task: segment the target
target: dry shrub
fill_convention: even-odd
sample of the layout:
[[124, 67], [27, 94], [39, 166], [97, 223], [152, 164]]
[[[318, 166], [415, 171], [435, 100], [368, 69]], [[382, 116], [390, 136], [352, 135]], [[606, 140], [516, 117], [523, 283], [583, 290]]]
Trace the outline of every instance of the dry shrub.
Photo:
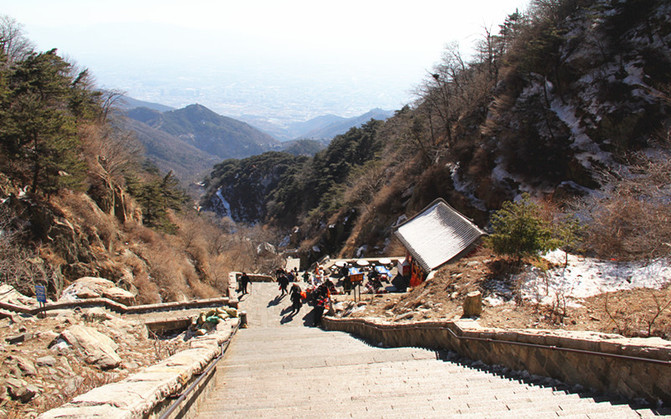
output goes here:
[[671, 206], [667, 205], [671, 192], [668, 186], [671, 182], [671, 161], [645, 161], [632, 167], [632, 172], [617, 179], [611, 178], [613, 187], [600, 198], [591, 198], [578, 207], [578, 213], [588, 217], [589, 221], [585, 233], [585, 246], [598, 256], [604, 258], [615, 258], [619, 260], [636, 260], [668, 256], [671, 251], [671, 222]]
[[619, 198], [601, 202], [600, 206], [594, 210], [592, 220], [587, 231], [586, 243], [597, 255], [603, 258], [616, 258], [620, 260], [634, 260], [652, 255], [660, 256], [668, 252], [668, 249], [660, 248], [660, 244], [671, 239], [671, 230], [667, 222], [669, 214], [669, 208], [661, 205], [638, 200], [630, 196], [623, 196]]
[[159, 242], [162, 240], [161, 234], [147, 227], [133, 223], [126, 224], [126, 230], [128, 234], [127, 240], [134, 242], [141, 242], [150, 245], [154, 243]]
[[212, 286], [219, 291], [224, 294], [226, 293], [229, 285], [228, 276], [230, 271], [228, 262], [223, 254], [219, 254], [214, 256], [210, 262], [210, 277], [212, 282]]
[[134, 276], [134, 286], [137, 288], [138, 292], [136, 299], [139, 305], [146, 304], [153, 304], [162, 302], [159, 286], [151, 280], [147, 272], [142, 272]]
[[188, 213], [175, 216], [174, 222], [180, 227], [175, 235], [160, 233], [142, 226], [127, 226], [128, 236], [132, 242], [129, 246], [138, 257], [124, 257], [124, 262], [132, 267], [135, 285], [138, 289], [138, 300], [142, 302], [173, 301], [198, 298], [212, 298], [227, 294], [229, 272], [235, 270], [256, 271], [262, 264], [255, 252], [255, 246], [249, 236], [260, 238], [267, 237], [268, 232], [259, 228], [242, 228], [240, 233], [229, 234], [206, 217]]
[[158, 244], [149, 248], [143, 255], [150, 267], [150, 272], [152, 280], [158, 285], [162, 301], [183, 301], [191, 294], [189, 288], [186, 275], [189, 267], [193, 268], [185, 257], [174, 249], [164, 244]]
[[214, 298], [219, 297], [226, 294], [226, 290], [223, 292], [221, 292], [212, 286], [206, 283], [201, 282], [198, 278], [191, 275], [187, 275], [187, 281], [189, 285], [194, 297], [199, 298]]
[[250, 242], [241, 237], [237, 237], [236, 239], [230, 241], [221, 255], [220, 262], [227, 266], [230, 266], [230, 271], [244, 271], [255, 272], [255, 250]]
[[88, 195], [64, 190], [52, 201], [72, 219], [76, 219], [88, 236], [89, 240], [100, 240], [109, 249], [116, 240], [119, 227], [116, 218], [109, 214], [104, 213]]
[[391, 256], [404, 256], [407, 251], [404, 245], [393, 235], [385, 249], [385, 254]]
[[661, 290], [651, 289], [639, 289], [631, 291], [637, 295], [635, 300], [627, 299], [624, 292], [607, 293], [600, 297], [605, 311], [612, 324], [612, 330], [624, 336], [635, 337], [648, 337], [655, 336], [667, 339], [671, 338], [671, 290], [668, 285]]

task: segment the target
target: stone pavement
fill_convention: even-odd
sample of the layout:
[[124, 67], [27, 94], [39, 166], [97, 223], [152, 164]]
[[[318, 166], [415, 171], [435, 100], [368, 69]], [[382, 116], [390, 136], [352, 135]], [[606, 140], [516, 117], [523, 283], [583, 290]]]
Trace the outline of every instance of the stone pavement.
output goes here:
[[298, 316], [288, 317], [289, 298], [276, 298], [279, 292], [276, 284], [253, 283], [251, 295], [241, 298], [241, 309], [248, 312], [249, 327], [238, 332], [222, 362], [218, 388], [203, 402], [196, 417], [203, 418], [237, 417], [241, 418], [276, 417], [323, 418], [363, 417], [386, 418], [439, 418], [462, 416], [477, 418], [532, 417], [632, 418], [654, 416], [650, 410], [634, 410], [628, 405], [618, 405], [508, 378], [475, 368], [442, 360], [432, 351], [414, 348], [377, 348], [342, 332], [326, 332], [317, 328], [303, 327], [312, 320], [307, 315], [311, 307], [304, 306]]

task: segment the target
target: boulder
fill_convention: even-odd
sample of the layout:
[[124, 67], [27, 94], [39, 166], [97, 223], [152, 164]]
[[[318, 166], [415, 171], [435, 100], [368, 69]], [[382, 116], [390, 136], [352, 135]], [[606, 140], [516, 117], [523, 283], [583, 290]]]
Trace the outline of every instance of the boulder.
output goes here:
[[26, 358], [19, 356], [15, 355], [11, 355], [7, 357], [7, 362], [17, 366], [21, 372], [23, 376], [33, 376], [37, 374], [36, 368], [33, 362]]
[[120, 365], [121, 359], [116, 352], [118, 346], [112, 339], [93, 328], [79, 325], [73, 325], [61, 333], [60, 337], [82, 353], [86, 362], [104, 370], [115, 368]]
[[21, 333], [21, 334], [5, 337], [5, 341], [10, 344], [18, 344], [24, 342], [33, 338], [34, 337], [32, 333]]
[[56, 366], [57, 362], [56, 358], [50, 355], [48, 355], [36, 359], [35, 364], [35, 365], [39, 366], [50, 367]]
[[86, 321], [93, 322], [101, 322], [112, 319], [112, 317], [104, 308], [100, 307], [94, 307], [87, 309], [83, 310], [82, 314], [82, 318]]
[[22, 294], [15, 289], [11, 285], [5, 284], [0, 284], [0, 301], [14, 305], [22, 307], [30, 308], [38, 306], [37, 300], [33, 297], [29, 297]]
[[118, 287], [114, 287], [103, 290], [103, 297], [107, 298], [125, 305], [132, 305], [135, 300], [135, 295], [130, 292], [125, 290]]
[[86, 276], [78, 279], [64, 290], [60, 299], [62, 301], [69, 301], [82, 299], [97, 298], [102, 297], [107, 298], [122, 304], [129, 305], [134, 303], [135, 295], [123, 289], [116, 286], [114, 282], [104, 278]]
[[36, 396], [39, 391], [35, 385], [29, 384], [22, 380], [14, 378], [7, 378], [5, 381], [7, 391], [9, 395], [12, 399], [22, 401], [20, 402], [26, 403]]
[[75, 296], [79, 299], [90, 299], [102, 297], [101, 296], [100, 294], [89, 289], [79, 289], [81, 290], [77, 290]]

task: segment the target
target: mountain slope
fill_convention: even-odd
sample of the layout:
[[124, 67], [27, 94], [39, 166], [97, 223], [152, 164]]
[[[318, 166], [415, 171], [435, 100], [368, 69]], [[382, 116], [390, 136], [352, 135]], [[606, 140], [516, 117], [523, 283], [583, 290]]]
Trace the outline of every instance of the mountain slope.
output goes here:
[[[667, 1], [560, 0], [551, 2], [534, 2], [527, 14], [513, 13], [500, 27], [500, 33], [492, 37], [488, 46], [468, 64], [458, 50], [450, 48], [419, 90], [420, 98], [371, 130], [372, 141], [357, 142], [354, 136], [344, 135], [306, 164], [305, 177], [288, 179], [270, 207], [277, 208], [300, 200], [305, 210], [290, 221], [298, 221], [308, 258], [339, 254], [348, 257], [368, 251], [383, 252], [390, 244], [394, 223], [405, 216], [412, 216], [436, 198], [442, 198], [481, 226], [487, 226], [491, 212], [526, 192], [560, 207], [567, 201], [608, 193], [609, 176], [626, 176], [634, 170], [628, 165], [634, 153], [658, 156], [667, 151], [671, 114], [671, 5]], [[358, 144], [378, 144], [373, 153], [352, 153], [348, 159], [332, 160], [325, 156], [344, 156]], [[311, 188], [319, 191], [320, 201], [304, 193]], [[352, 159], [366, 155], [364, 160]]]
[[307, 133], [320, 130], [330, 125], [342, 123], [348, 119], [346, 118], [330, 114], [328, 115], [324, 115], [313, 118], [307, 121], [293, 123], [288, 126], [288, 134], [290, 138], [310, 138]]
[[152, 128], [174, 136], [200, 150], [221, 159], [234, 158], [242, 158], [261, 153], [272, 149], [279, 145], [278, 141], [245, 123], [237, 120], [219, 115], [201, 105], [190, 105], [182, 109], [162, 113], [145, 108], [139, 108], [128, 111], [128, 116], [147, 125]]
[[213, 155], [203, 151], [175, 136], [153, 128], [146, 124], [128, 117], [125, 122], [126, 129], [132, 130], [145, 149], [146, 156], [163, 172], [172, 171], [178, 179], [185, 183], [200, 181], [203, 177], [221, 159]]
[[296, 122], [280, 123], [276, 121], [270, 121], [262, 117], [246, 115], [241, 119], [266, 132], [283, 142], [294, 140], [306, 139], [321, 140], [331, 140], [336, 136], [346, 133], [350, 128], [359, 127], [372, 119], [381, 120], [385, 120], [393, 115], [393, 111], [388, 111], [376, 108], [362, 115], [347, 118], [331, 114], [319, 116], [306, 121]]

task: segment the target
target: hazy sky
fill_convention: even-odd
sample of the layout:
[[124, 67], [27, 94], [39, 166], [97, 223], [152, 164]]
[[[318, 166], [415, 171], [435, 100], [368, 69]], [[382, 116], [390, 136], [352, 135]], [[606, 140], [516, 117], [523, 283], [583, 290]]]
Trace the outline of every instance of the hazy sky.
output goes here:
[[[276, 114], [295, 112], [294, 118], [321, 113], [352, 114], [375, 107], [396, 109], [413, 99], [412, 91], [439, 60], [446, 44], [455, 40], [466, 53], [487, 27], [496, 29], [506, 15], [528, 6], [529, 0], [470, 0], [450, 1], [420, 0], [392, 1], [342, 0], [327, 2], [316, 0], [178, 0], [0, 0], [0, 13], [16, 19], [40, 51], [58, 47], [60, 54], [91, 70], [101, 87], [122, 89], [135, 98], [182, 106], [196, 101], [225, 114], [259, 113]], [[314, 108], [300, 114], [299, 107]]]

